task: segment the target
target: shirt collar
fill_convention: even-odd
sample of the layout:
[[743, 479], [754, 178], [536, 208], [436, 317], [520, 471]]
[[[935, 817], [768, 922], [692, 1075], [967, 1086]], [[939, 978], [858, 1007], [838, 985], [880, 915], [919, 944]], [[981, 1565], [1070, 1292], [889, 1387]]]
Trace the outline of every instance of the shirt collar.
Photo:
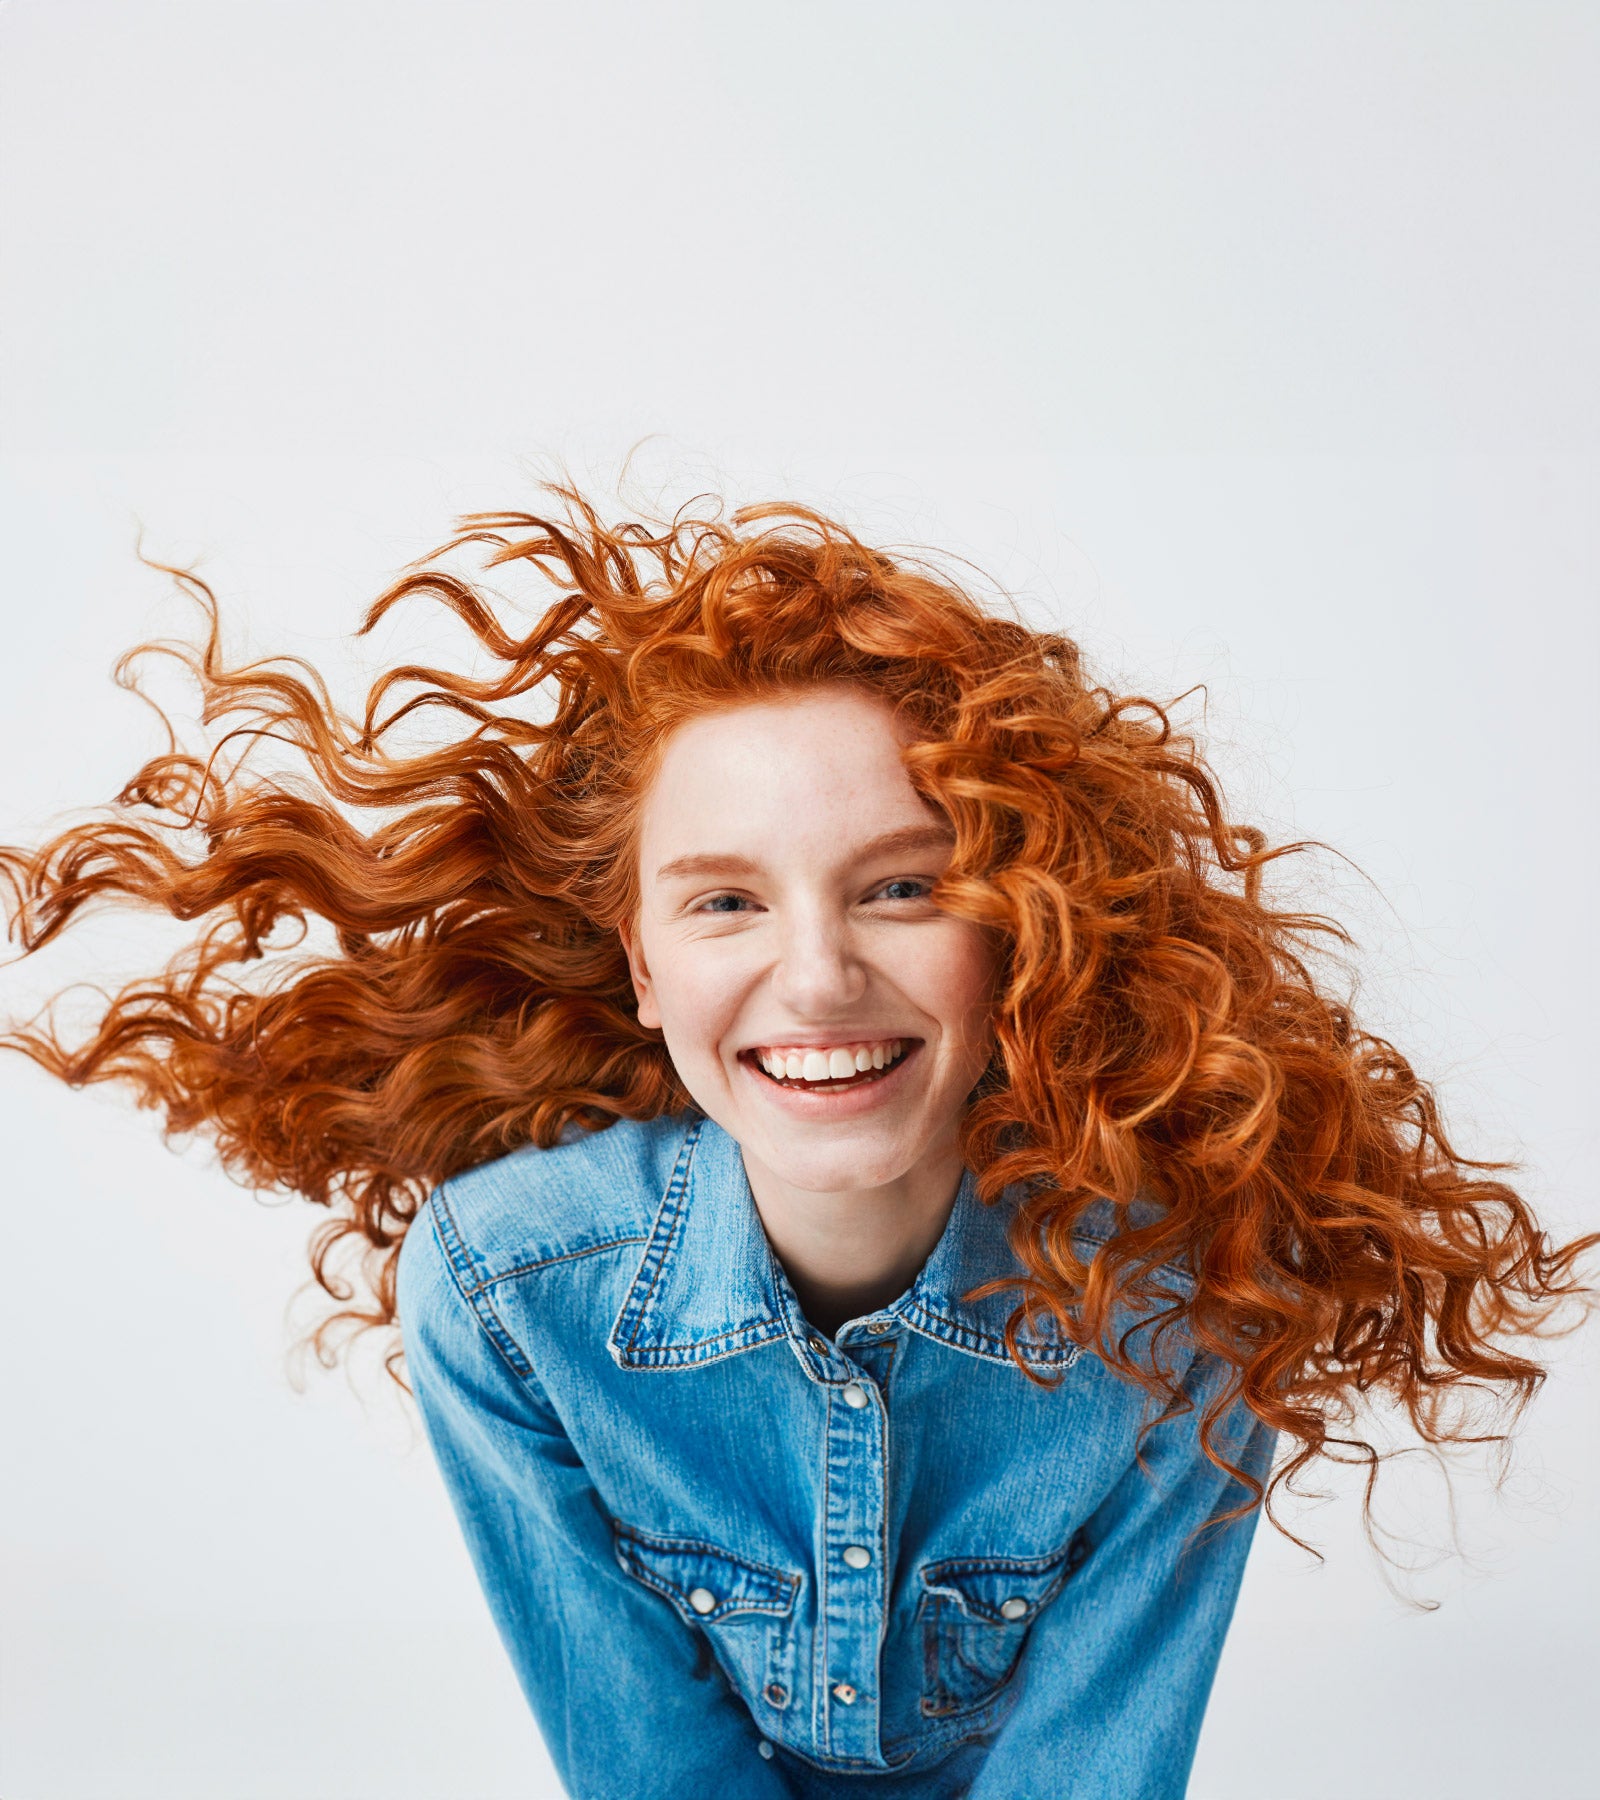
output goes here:
[[[811, 1379], [837, 1379], [838, 1359], [824, 1340], [807, 1326], [799, 1302], [764, 1233], [737, 1142], [713, 1121], [695, 1110], [689, 1116], [674, 1167], [635, 1274], [607, 1341], [609, 1352], [622, 1368], [666, 1370], [692, 1367], [786, 1337]], [[995, 1275], [1023, 1273], [1007, 1241], [1007, 1227], [1020, 1190], [1008, 1187], [992, 1205], [979, 1199], [973, 1174], [965, 1170], [944, 1231], [912, 1285], [889, 1305], [863, 1317], [901, 1325], [961, 1352], [996, 1362], [1013, 1361], [1003, 1339], [1005, 1324], [1021, 1293], [1011, 1288], [969, 1303], [961, 1295]], [[1019, 1321], [1017, 1344], [1024, 1361], [1036, 1367], [1063, 1367], [1076, 1357], [1078, 1349], [1047, 1316], [1037, 1329]]]

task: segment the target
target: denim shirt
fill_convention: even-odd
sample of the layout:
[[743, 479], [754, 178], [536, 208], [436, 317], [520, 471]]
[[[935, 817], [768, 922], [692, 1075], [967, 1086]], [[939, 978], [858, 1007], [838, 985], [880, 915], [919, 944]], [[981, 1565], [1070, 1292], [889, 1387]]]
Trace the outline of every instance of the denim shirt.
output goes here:
[[[490, 1607], [560, 1777], [576, 1800], [773, 1800], [779, 1796], [970, 1796], [972, 1800], [1165, 1800], [1182, 1795], [1255, 1520], [1197, 1530], [1246, 1496], [1198, 1448], [1196, 1416], [1227, 1371], [1189, 1350], [1183, 1385], [1196, 1411], [1137, 1433], [1154, 1411], [1146, 1393], [1051, 1328], [1019, 1333], [1024, 1360], [1059, 1385], [1030, 1382], [1002, 1342], [1015, 1290], [966, 1304], [963, 1291], [1018, 1266], [1004, 1233], [1014, 1189], [986, 1207], [966, 1171], [941, 1239], [903, 1295], [827, 1335], [809, 1323], [764, 1233], [735, 1140], [693, 1109], [515, 1152], [442, 1184], [404, 1240], [398, 1291], [409, 1378]], [[1236, 1404], [1223, 1438], [1233, 1460], [1263, 1475], [1273, 1436]], [[1104, 1202], [1083, 1227], [1087, 1250], [1116, 1224]]]

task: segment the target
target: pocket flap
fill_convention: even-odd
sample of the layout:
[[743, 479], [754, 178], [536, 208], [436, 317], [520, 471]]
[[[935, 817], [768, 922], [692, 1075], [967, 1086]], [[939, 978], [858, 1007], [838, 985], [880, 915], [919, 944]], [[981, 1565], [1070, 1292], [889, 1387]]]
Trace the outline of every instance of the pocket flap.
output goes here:
[[925, 1591], [951, 1602], [970, 1620], [999, 1626], [1024, 1626], [1051, 1601], [1087, 1551], [1077, 1537], [1066, 1549], [1035, 1558], [978, 1557], [947, 1559], [925, 1565], [920, 1574]]
[[702, 1540], [658, 1535], [613, 1521], [617, 1560], [627, 1573], [669, 1599], [688, 1623], [711, 1623], [742, 1612], [784, 1616], [792, 1610], [801, 1577], [732, 1553]]

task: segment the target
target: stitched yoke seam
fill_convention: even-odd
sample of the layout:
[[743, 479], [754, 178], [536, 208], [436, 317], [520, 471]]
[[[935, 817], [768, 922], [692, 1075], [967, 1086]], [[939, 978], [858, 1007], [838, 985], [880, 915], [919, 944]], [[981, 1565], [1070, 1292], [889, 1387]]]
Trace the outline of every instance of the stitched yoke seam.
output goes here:
[[436, 1236], [451, 1268], [452, 1276], [465, 1304], [471, 1308], [482, 1331], [506, 1365], [521, 1380], [534, 1380], [534, 1370], [525, 1353], [504, 1325], [488, 1296], [486, 1283], [472, 1283], [467, 1246], [450, 1211], [441, 1185], [431, 1198], [430, 1205]]

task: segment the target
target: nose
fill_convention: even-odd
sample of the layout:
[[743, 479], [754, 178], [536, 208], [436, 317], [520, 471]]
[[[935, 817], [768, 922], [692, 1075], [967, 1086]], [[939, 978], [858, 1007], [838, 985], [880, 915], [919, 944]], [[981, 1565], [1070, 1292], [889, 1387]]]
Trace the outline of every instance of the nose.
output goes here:
[[778, 956], [772, 975], [774, 994], [795, 1018], [826, 1019], [839, 1016], [857, 1003], [867, 989], [867, 973], [861, 961], [847, 921], [841, 915], [809, 909], [802, 915], [791, 914], [780, 935]]

